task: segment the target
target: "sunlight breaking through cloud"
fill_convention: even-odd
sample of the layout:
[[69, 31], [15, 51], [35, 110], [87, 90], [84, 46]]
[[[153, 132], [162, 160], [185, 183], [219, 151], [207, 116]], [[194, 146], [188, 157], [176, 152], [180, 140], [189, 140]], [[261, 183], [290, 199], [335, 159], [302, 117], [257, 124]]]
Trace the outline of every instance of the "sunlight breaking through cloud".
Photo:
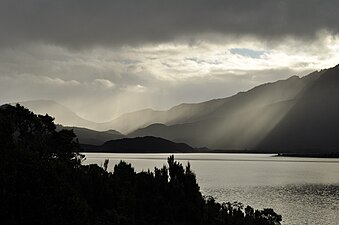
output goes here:
[[[339, 38], [325, 32], [319, 34], [319, 39], [304, 44], [303, 40], [287, 39], [277, 44], [263, 42], [253, 38], [238, 38], [236, 42], [229, 39], [224, 42], [211, 42], [206, 40], [192, 43], [182, 42], [170, 42], [137, 46], [128, 46], [104, 48], [100, 47], [78, 51], [74, 51], [58, 46], [42, 44], [38, 44], [17, 48], [5, 48], [0, 56], [0, 71], [1, 87], [4, 92], [2, 102], [21, 100], [24, 95], [26, 100], [43, 98], [55, 100], [64, 104], [88, 119], [95, 120], [109, 120], [125, 112], [146, 108], [165, 109], [183, 102], [196, 102], [228, 96], [260, 84], [286, 78], [293, 75], [301, 76], [313, 71], [334, 66], [339, 62]], [[135, 101], [137, 105], [125, 104], [116, 96], [128, 96], [129, 101], [133, 98], [137, 99], [144, 98], [144, 101]], [[93, 104], [108, 111], [105, 116], [98, 117], [96, 110], [91, 110]], [[13, 87], [19, 87], [16, 94], [9, 90]], [[74, 104], [69, 102], [81, 102], [86, 105]], [[110, 105], [103, 98], [112, 100]], [[57, 86], [65, 91], [59, 92]], [[34, 91], [27, 92], [26, 87]], [[87, 108], [86, 112], [81, 110]]]

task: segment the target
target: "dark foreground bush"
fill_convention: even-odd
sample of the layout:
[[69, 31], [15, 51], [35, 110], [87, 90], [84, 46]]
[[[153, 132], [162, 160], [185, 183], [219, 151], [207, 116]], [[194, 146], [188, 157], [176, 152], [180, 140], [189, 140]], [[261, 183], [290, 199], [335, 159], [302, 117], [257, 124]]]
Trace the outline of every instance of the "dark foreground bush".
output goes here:
[[38, 116], [21, 106], [12, 106], [6, 105], [0, 107], [0, 154], [0, 209], [3, 215], [1, 224], [112, 224], [119, 225], [200, 225], [244, 225], [248, 224], [263, 225], [280, 224], [281, 216], [276, 214], [272, 209], [256, 210], [248, 206], [245, 209], [241, 203], [218, 203], [211, 197], [204, 198], [201, 193], [194, 174], [191, 170], [189, 163], [186, 167], [175, 161], [173, 156], [168, 157], [168, 165], [161, 168], [156, 168], [152, 171], [136, 173], [130, 164], [122, 162], [115, 166], [113, 174], [106, 171], [108, 162], [104, 163], [104, 168], [94, 165], [81, 166], [82, 156], [78, 153], [80, 149], [73, 132], [66, 130], [56, 131], [52, 118], [48, 116]]

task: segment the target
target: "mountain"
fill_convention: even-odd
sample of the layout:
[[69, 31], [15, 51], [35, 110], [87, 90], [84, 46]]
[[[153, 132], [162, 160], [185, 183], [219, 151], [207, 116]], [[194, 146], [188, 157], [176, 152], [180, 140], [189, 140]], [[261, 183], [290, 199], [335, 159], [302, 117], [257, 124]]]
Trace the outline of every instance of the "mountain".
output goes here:
[[[31, 101], [26, 101], [19, 103], [32, 111], [37, 114], [48, 114], [55, 118], [55, 123], [60, 125], [57, 125], [57, 129], [72, 129], [77, 136], [81, 144], [87, 144], [100, 145], [107, 141], [111, 140], [124, 138], [125, 136], [119, 132], [111, 129], [109, 125], [105, 125], [105, 123], [96, 123], [82, 118], [68, 108], [54, 101], [48, 100], [35, 100]], [[105, 131], [99, 131], [103, 129]], [[105, 130], [106, 126], [108, 128]]]
[[181, 143], [175, 143], [171, 141], [162, 138], [147, 136], [148, 137], [127, 138], [116, 140], [112, 140], [104, 143], [103, 145], [99, 146], [84, 145], [83, 147], [84, 151], [89, 152], [99, 152], [122, 153], [188, 153], [196, 151], [187, 144]]
[[121, 132], [126, 134], [132, 132], [137, 129], [142, 128], [155, 123], [160, 123], [170, 125], [191, 122], [193, 122], [197, 120], [201, 117], [205, 116], [212, 112], [226, 101], [228, 99], [216, 99], [201, 103], [193, 103], [189, 104], [187, 103], [181, 104], [172, 108], [168, 110], [162, 111], [158, 111], [150, 109], [146, 109], [138, 111], [125, 114], [113, 120], [106, 124], [106, 126], [111, 127]]
[[[129, 137], [150, 136], [161, 137], [176, 142], [183, 142], [195, 147], [207, 147], [211, 149], [255, 150], [275, 149], [279, 151], [287, 152], [296, 150], [301, 151], [337, 151], [339, 147], [337, 135], [339, 126], [338, 118], [339, 112], [339, 80], [339, 65], [333, 68], [314, 72], [304, 77], [293, 76], [287, 79], [258, 86], [246, 92], [241, 92], [231, 97], [192, 104], [182, 104], [165, 111], [159, 111], [147, 109], [125, 114], [107, 123], [88, 123], [81, 127], [92, 127], [97, 130], [107, 130], [112, 129], [120, 131]], [[79, 121], [75, 119], [66, 121], [73, 125]], [[60, 114], [61, 119], [66, 111]]]
[[84, 127], [94, 129], [98, 129], [99, 125], [96, 123], [82, 118], [68, 108], [54, 101], [48, 100], [32, 100], [34, 101], [29, 101], [19, 102], [19, 103], [32, 111], [37, 114], [43, 114], [41, 115], [47, 114], [55, 118], [55, 123], [57, 124], [61, 124], [64, 126], [69, 126]]
[[116, 130], [125, 134], [154, 123], [165, 123], [170, 125], [190, 121], [194, 121], [195, 117], [206, 115], [221, 104], [225, 100], [221, 99], [217, 99], [202, 103], [203, 104], [182, 104], [174, 107], [166, 111], [158, 111], [150, 109], [146, 109], [134, 112], [124, 114], [114, 120], [102, 123], [96, 123], [82, 118], [66, 107], [54, 101], [48, 100], [38, 100], [19, 102], [22, 105], [28, 108], [38, 114], [48, 114], [55, 118], [55, 122], [64, 126], [82, 127], [99, 131], [104, 131], [112, 129]]
[[57, 125], [57, 130], [65, 129], [69, 129], [73, 130], [75, 134], [76, 134], [80, 144], [99, 145], [101, 145], [110, 140], [120, 139], [125, 137], [124, 135], [114, 130], [102, 131], [97, 131], [85, 128], [75, 127], [66, 127], [59, 125]]
[[286, 80], [271, 83], [258, 86], [247, 92], [241, 92], [231, 97], [211, 100], [206, 102], [186, 104], [188, 103], [181, 104], [165, 111], [156, 111], [151, 109], [147, 109], [125, 114], [117, 118], [106, 124], [109, 127], [116, 129], [125, 134], [132, 133], [133, 136], [133, 131], [146, 127], [153, 124], [163, 124], [168, 126], [180, 124], [195, 123], [201, 121], [210, 119], [212, 117], [225, 117], [224, 113], [231, 113], [232, 109], [234, 112], [241, 108], [245, 109], [260, 107], [264, 105], [275, 103], [281, 101], [292, 99], [313, 79], [320, 75], [321, 72], [316, 72], [305, 78], [302, 79], [296, 76], [294, 76]]
[[314, 82], [313, 82], [298, 95], [293, 106], [283, 118], [259, 145], [260, 148], [266, 148], [268, 147], [281, 150], [285, 152], [292, 152], [296, 149], [300, 152], [317, 152], [321, 151], [332, 152], [339, 152], [339, 65], [326, 71]]
[[207, 114], [200, 116], [192, 115], [192, 119], [185, 121], [180, 124], [153, 124], [129, 133], [130, 137], [150, 135], [162, 137], [174, 141], [185, 142], [195, 147], [204, 146], [216, 149], [253, 149], [285, 151], [338, 151], [339, 147], [339, 100], [339, 66], [329, 69], [315, 72], [301, 78], [294, 76], [288, 79], [262, 85], [222, 100], [224, 102]]

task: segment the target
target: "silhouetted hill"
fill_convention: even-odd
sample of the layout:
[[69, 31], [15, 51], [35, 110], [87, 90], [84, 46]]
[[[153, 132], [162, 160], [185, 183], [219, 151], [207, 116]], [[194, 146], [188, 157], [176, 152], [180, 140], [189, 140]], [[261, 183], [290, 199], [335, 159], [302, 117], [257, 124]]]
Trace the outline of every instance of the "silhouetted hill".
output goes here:
[[175, 143], [171, 141], [156, 137], [146, 136], [148, 137], [126, 138], [116, 140], [112, 140], [107, 142], [100, 146], [92, 146], [88, 145], [83, 147], [84, 150], [88, 152], [100, 152], [123, 153], [188, 153], [196, 151], [187, 144], [181, 143]]
[[97, 131], [85, 128], [75, 127], [66, 127], [59, 125], [57, 125], [57, 130], [65, 129], [72, 130], [77, 136], [80, 144], [99, 145], [101, 145], [110, 140], [120, 139], [125, 137], [125, 136], [117, 131], [113, 130], [103, 131]]

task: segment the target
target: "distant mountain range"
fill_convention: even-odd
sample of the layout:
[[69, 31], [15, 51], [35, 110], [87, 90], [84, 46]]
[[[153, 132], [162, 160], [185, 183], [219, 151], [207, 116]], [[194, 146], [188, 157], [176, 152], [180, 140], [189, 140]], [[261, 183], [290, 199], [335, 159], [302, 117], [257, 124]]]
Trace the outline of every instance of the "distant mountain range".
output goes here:
[[[99, 128], [97, 123], [82, 118], [68, 108], [54, 101], [48, 100], [32, 100], [34, 101], [30, 101], [18, 102], [22, 105], [26, 107], [32, 111], [37, 114], [48, 114], [53, 117], [55, 118], [55, 123], [60, 124], [64, 126], [70, 126], [83, 127], [96, 130]], [[108, 130], [110, 129], [105, 129]]]
[[[169, 123], [159, 124], [152, 124], [144, 128], [139, 129], [129, 134], [130, 137], [139, 136], [152, 135], [161, 137], [175, 141], [184, 142], [196, 147], [201, 146], [205, 146], [216, 149], [254, 149], [267, 147], [261, 143], [266, 137], [286, 115], [293, 106], [302, 92], [318, 79], [324, 71], [313, 73], [303, 78], [294, 76], [289, 79], [262, 85], [254, 88], [247, 92], [243, 92], [228, 98], [215, 100], [213, 105], [209, 102], [197, 104], [193, 105], [200, 108], [208, 108], [208, 112], [191, 113], [189, 118], [174, 124]], [[191, 105], [182, 105], [187, 108]]]
[[[177, 142], [183, 142], [195, 147], [206, 147], [214, 149], [265, 150], [274, 150], [286, 152], [305, 151], [339, 151], [339, 65], [333, 68], [315, 72], [301, 78], [294, 76], [287, 79], [261, 85], [246, 92], [241, 92], [231, 97], [194, 104], [182, 104], [165, 111], [158, 111], [147, 109], [123, 115], [107, 123], [95, 123], [82, 119], [72, 112], [59, 104], [45, 101], [25, 102], [21, 103], [37, 113], [50, 112], [51, 115], [56, 117], [56, 121], [64, 125], [80, 126], [102, 131], [111, 129], [118, 130], [129, 137], [148, 136], [160, 137]], [[54, 104], [54, 108], [49, 106]]]

